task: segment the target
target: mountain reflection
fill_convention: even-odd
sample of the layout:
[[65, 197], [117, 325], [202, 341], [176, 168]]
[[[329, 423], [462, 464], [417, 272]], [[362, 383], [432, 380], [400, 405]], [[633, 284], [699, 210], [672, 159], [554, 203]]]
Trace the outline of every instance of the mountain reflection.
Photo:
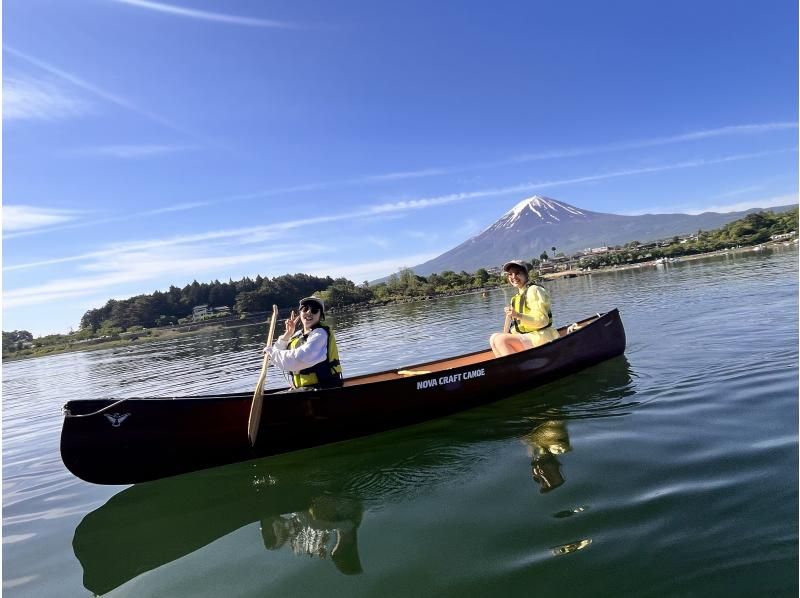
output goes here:
[[628, 363], [624, 358], [617, 358], [551, 385], [544, 393], [539, 389], [490, 406], [472, 410], [458, 416], [357, 440], [183, 475], [129, 487], [83, 518], [75, 531], [72, 548], [84, 571], [83, 585], [94, 594], [103, 594], [145, 573], [190, 554], [242, 528], [253, 525], [253, 541], [262, 544], [267, 554], [278, 551], [330, 563], [340, 574], [352, 575], [364, 572], [357, 534], [365, 516], [388, 503], [412, 500], [417, 495], [466, 472], [474, 471], [487, 452], [482, 442], [521, 438], [529, 451], [532, 476], [542, 493], [554, 490], [566, 481], [558, 457], [571, 450], [567, 427], [568, 420], [622, 415], [635, 404], [628, 399], [634, 393]]

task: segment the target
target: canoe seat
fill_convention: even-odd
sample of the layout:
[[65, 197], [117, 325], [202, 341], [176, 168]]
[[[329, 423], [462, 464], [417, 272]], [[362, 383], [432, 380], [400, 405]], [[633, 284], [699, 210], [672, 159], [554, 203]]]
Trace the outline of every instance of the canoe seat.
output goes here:
[[432, 373], [431, 371], [427, 370], [399, 370], [396, 374], [403, 376], [424, 375]]

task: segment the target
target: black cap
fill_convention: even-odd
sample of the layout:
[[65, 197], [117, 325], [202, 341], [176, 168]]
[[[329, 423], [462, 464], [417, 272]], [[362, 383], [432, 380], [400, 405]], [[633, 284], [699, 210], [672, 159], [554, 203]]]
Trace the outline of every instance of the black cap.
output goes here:
[[324, 319], [325, 315], [325, 308], [323, 300], [319, 298], [311, 296], [312, 297], [307, 297], [300, 300], [299, 305], [301, 307], [308, 304], [312, 304], [318, 306], [320, 309], [321, 315], [321, 319]]

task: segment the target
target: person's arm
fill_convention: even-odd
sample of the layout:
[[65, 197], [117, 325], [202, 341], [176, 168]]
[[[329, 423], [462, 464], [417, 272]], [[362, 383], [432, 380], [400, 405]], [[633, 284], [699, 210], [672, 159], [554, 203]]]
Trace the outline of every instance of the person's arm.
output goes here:
[[327, 332], [321, 328], [317, 328], [310, 333], [306, 342], [297, 349], [286, 349], [287, 341], [282, 337], [269, 349], [271, 361], [276, 366], [285, 371], [297, 372], [310, 367], [326, 359], [327, 353]]

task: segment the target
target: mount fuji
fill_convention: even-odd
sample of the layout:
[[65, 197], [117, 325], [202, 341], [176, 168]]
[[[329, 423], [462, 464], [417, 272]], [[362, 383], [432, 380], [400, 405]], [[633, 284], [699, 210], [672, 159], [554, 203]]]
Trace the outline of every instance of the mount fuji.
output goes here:
[[[498, 267], [507, 260], [517, 258], [529, 260], [554, 247], [568, 255], [587, 248], [618, 245], [631, 241], [645, 242], [717, 228], [753, 212], [763, 211], [759, 208], [736, 212], [726, 213], [706, 212], [698, 215], [680, 214], [650, 214], [630, 216], [588, 211], [544, 196], [535, 195], [519, 202], [490, 226], [477, 235], [435, 258], [411, 268], [416, 274], [425, 275], [448, 270], [472, 272], [482, 267]], [[771, 208], [775, 211], [782, 211], [794, 206]]]

